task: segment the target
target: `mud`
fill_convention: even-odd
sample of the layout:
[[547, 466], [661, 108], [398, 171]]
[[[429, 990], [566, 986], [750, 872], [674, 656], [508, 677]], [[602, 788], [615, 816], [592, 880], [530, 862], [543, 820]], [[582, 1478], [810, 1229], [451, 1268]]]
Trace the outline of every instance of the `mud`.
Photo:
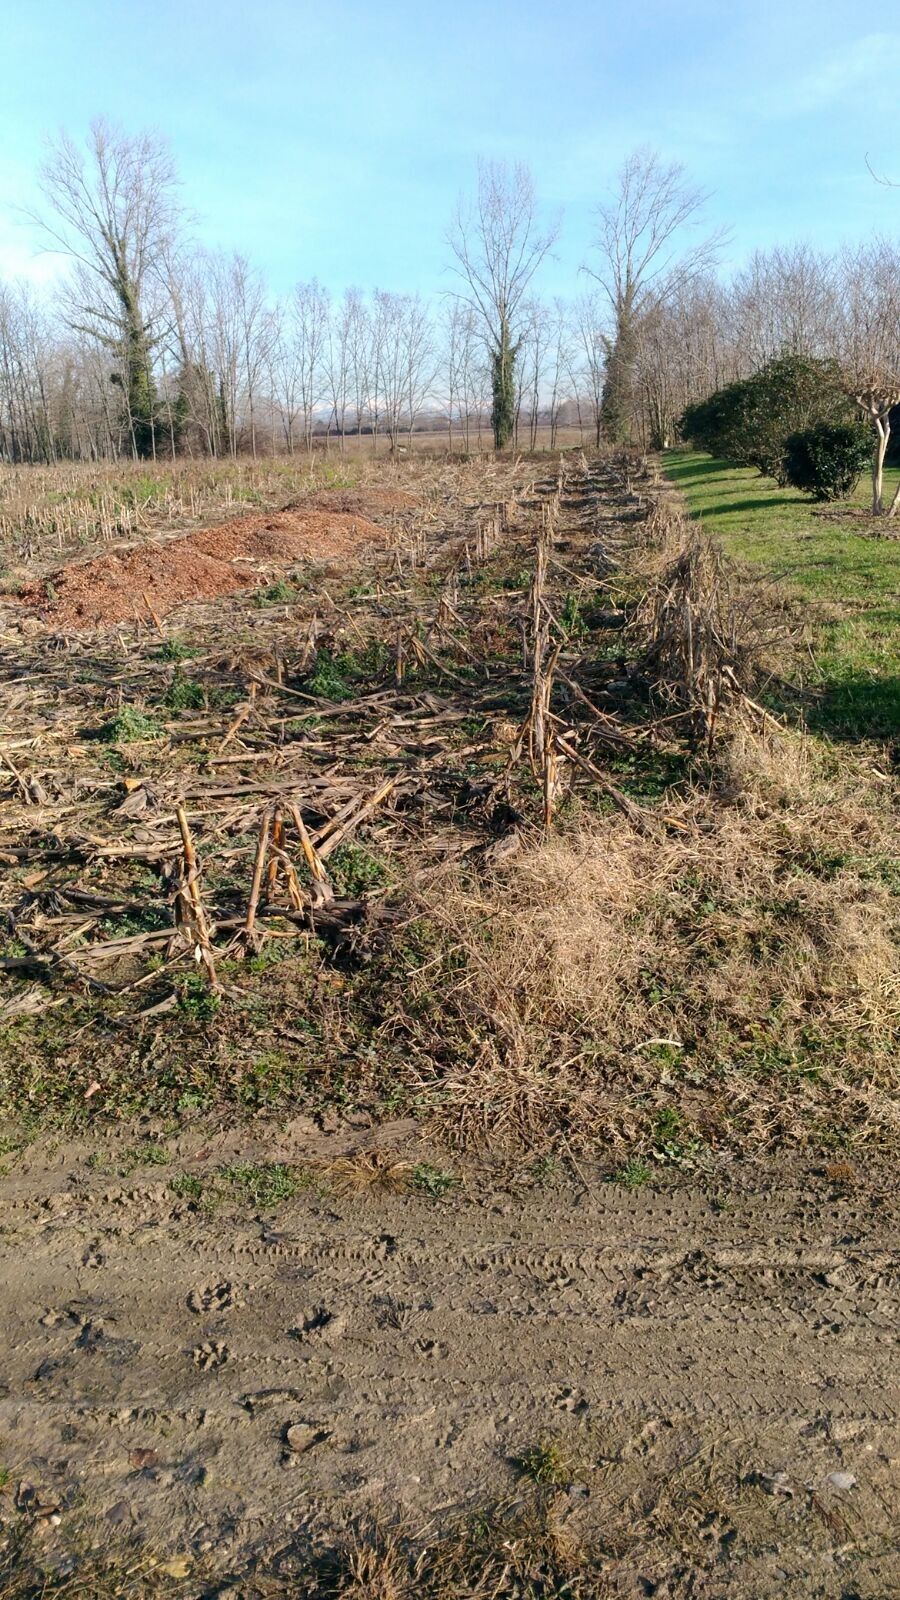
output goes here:
[[[898, 1403], [896, 1202], [882, 1193], [834, 1189], [818, 1171], [735, 1167], [706, 1182], [664, 1181], [634, 1192], [593, 1179], [514, 1189], [475, 1171], [447, 1199], [368, 1193], [336, 1197], [324, 1179], [275, 1211], [228, 1204], [208, 1213], [172, 1193], [171, 1176], [242, 1157], [323, 1158], [353, 1149], [353, 1135], [311, 1136], [296, 1128], [250, 1149], [235, 1136], [173, 1149], [173, 1165], [121, 1181], [102, 1176], [79, 1155], [26, 1155], [3, 1182], [3, 1357], [0, 1454], [18, 1496], [66, 1518], [90, 1514], [105, 1528], [132, 1532], [161, 1548], [229, 1572], [315, 1515], [330, 1521], [374, 1510], [430, 1526], [522, 1489], [517, 1459], [540, 1439], [554, 1436], [577, 1465], [560, 1495], [584, 1536], [601, 1539], [673, 1504], [671, 1573], [696, 1575], [698, 1587], [647, 1589], [669, 1572], [638, 1543], [610, 1561], [620, 1594], [879, 1597], [900, 1593]], [[377, 1135], [404, 1149], [404, 1124]]]

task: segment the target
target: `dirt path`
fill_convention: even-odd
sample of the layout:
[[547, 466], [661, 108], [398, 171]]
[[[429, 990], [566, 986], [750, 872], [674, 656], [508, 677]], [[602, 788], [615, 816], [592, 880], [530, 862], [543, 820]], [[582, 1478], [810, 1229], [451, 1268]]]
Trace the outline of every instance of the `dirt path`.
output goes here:
[[514, 1461], [548, 1439], [563, 1519], [608, 1547], [610, 1594], [885, 1597], [900, 1593], [900, 1558], [893, 1543], [900, 1513], [897, 1336], [897, 1206], [892, 1196], [829, 1184], [820, 1170], [758, 1167], [633, 1191], [595, 1181], [504, 1187], [477, 1173], [444, 1200], [368, 1192], [338, 1199], [320, 1184], [266, 1213], [227, 1202], [208, 1215], [172, 1193], [171, 1171], [116, 1182], [60, 1155], [19, 1164], [2, 1183], [3, 1352], [0, 1461], [10, 1475], [4, 1514], [16, 1517], [15, 1503], [69, 1520], [87, 1515], [112, 1535], [130, 1532], [221, 1573], [240, 1569], [254, 1549], [284, 1542], [316, 1512], [332, 1519], [378, 1507], [424, 1528], [497, 1498], [534, 1493]]

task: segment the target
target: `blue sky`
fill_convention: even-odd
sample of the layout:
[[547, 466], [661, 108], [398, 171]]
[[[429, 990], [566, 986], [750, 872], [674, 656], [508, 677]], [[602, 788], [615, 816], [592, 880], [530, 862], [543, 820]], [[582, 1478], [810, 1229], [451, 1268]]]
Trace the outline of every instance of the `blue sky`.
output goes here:
[[336, 290], [350, 283], [429, 293], [448, 285], [444, 236], [456, 195], [471, 188], [478, 156], [527, 159], [547, 207], [565, 211], [560, 245], [542, 280], [547, 292], [572, 293], [590, 247], [592, 210], [628, 149], [647, 143], [684, 165], [712, 193], [710, 219], [731, 229], [730, 261], [741, 261], [754, 247], [805, 237], [826, 247], [874, 229], [892, 234], [900, 220], [900, 194], [872, 183], [864, 159], [900, 179], [894, 136], [899, 31], [882, 31], [876, 11], [844, 0], [642, 0], [598, 0], [426, 3], [309, 4], [306, 0], [137, 0], [0, 0], [0, 273], [46, 278], [59, 268], [15, 217], [14, 207], [32, 202], [42, 139], [62, 127], [78, 135], [98, 113], [131, 129], [158, 127], [171, 141], [202, 242], [248, 253], [278, 293], [315, 274]]

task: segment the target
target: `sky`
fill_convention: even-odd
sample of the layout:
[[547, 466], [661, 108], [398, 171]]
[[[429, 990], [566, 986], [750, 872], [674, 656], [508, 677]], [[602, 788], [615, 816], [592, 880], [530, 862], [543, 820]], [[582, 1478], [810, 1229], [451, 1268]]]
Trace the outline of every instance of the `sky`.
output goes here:
[[875, 231], [895, 233], [900, 223], [900, 191], [875, 184], [865, 163], [900, 182], [893, 130], [900, 34], [857, 0], [594, 0], [432, 3], [281, 0], [0, 0], [0, 275], [50, 283], [61, 268], [17, 210], [37, 203], [36, 173], [46, 140], [62, 129], [78, 137], [97, 114], [132, 131], [154, 127], [172, 144], [195, 237], [208, 247], [242, 251], [263, 269], [275, 294], [316, 276], [336, 292], [351, 284], [430, 294], [453, 287], [445, 235], [457, 197], [473, 190], [478, 157], [527, 161], [546, 212], [563, 211], [560, 241], [540, 280], [547, 294], [571, 295], [586, 283], [579, 269], [590, 261], [595, 207], [610, 191], [623, 156], [639, 145], [653, 146], [710, 193], [709, 222], [731, 230], [723, 267], [740, 264], [755, 248], [804, 238], [828, 248]]

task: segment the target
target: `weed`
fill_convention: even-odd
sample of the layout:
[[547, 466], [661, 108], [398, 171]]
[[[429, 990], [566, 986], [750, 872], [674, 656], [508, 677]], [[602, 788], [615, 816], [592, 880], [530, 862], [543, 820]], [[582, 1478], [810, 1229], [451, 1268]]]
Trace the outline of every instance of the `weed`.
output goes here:
[[204, 688], [199, 682], [188, 679], [177, 668], [164, 698], [165, 707], [173, 711], [178, 711], [202, 709], [205, 705], [206, 699]]
[[102, 739], [111, 744], [122, 744], [134, 742], [156, 740], [163, 736], [163, 731], [156, 719], [134, 706], [125, 703], [103, 727], [100, 735]]
[[180, 980], [178, 987], [178, 1008], [185, 1015], [198, 1022], [210, 1021], [215, 1017], [221, 1007], [221, 996], [211, 989], [206, 979], [199, 973], [189, 973]]
[[[295, 1094], [305, 1075], [305, 1062], [293, 1060], [280, 1050], [268, 1050], [260, 1053], [242, 1069], [236, 1088], [237, 1097], [243, 1105], [256, 1109], [282, 1102], [291, 1094]], [[315, 1028], [309, 1028], [312, 1043], [315, 1037]]]
[[179, 1114], [185, 1114], [202, 1109], [207, 1104], [207, 1097], [198, 1091], [184, 1091], [177, 1099], [175, 1108]]
[[650, 1181], [653, 1175], [651, 1168], [637, 1158], [631, 1158], [612, 1174], [609, 1181], [631, 1190], [636, 1190]]
[[568, 639], [576, 639], [584, 637], [587, 631], [587, 626], [582, 612], [580, 599], [577, 593], [571, 591], [565, 595], [564, 603], [559, 616], [560, 625]]
[[345, 677], [341, 672], [331, 652], [321, 649], [317, 654], [314, 669], [308, 676], [306, 686], [309, 693], [322, 698], [337, 702], [350, 698], [352, 690]]
[[572, 1464], [557, 1439], [545, 1438], [516, 1458], [515, 1463], [521, 1475], [537, 1485], [559, 1487], [569, 1482], [572, 1476]]
[[655, 1118], [653, 1154], [656, 1160], [680, 1166], [690, 1166], [701, 1149], [701, 1142], [694, 1137], [685, 1136], [682, 1119], [679, 1113], [673, 1107], [664, 1107]]
[[204, 1191], [203, 1181], [195, 1175], [186, 1173], [176, 1175], [170, 1181], [169, 1186], [173, 1193], [181, 1199], [198, 1201], [202, 1198]]
[[293, 1198], [301, 1187], [297, 1174], [292, 1168], [282, 1163], [263, 1162], [231, 1165], [220, 1169], [220, 1176], [256, 1207], [267, 1209]]
[[413, 1167], [412, 1180], [416, 1189], [433, 1199], [445, 1198], [457, 1185], [458, 1181], [454, 1175], [427, 1162], [419, 1162]]
[[258, 607], [263, 607], [270, 604], [281, 603], [291, 603], [297, 598], [300, 591], [283, 579], [280, 579], [266, 588], [256, 591], [253, 596], [253, 603]]
[[166, 638], [154, 653], [155, 657], [160, 660], [177, 663], [194, 657], [198, 651], [178, 636], [173, 634]]
[[387, 868], [381, 860], [362, 845], [354, 842], [348, 842], [337, 847], [329, 858], [329, 874], [334, 885], [340, 893], [356, 898], [360, 898], [385, 884], [389, 876]]
[[529, 1171], [532, 1181], [537, 1187], [552, 1182], [559, 1174], [559, 1161], [554, 1155], [549, 1153], [540, 1156], [532, 1162]]
[[145, 1165], [168, 1165], [171, 1160], [171, 1153], [162, 1145], [148, 1141], [138, 1146], [129, 1148], [125, 1153], [125, 1160], [132, 1162], [134, 1166]]

